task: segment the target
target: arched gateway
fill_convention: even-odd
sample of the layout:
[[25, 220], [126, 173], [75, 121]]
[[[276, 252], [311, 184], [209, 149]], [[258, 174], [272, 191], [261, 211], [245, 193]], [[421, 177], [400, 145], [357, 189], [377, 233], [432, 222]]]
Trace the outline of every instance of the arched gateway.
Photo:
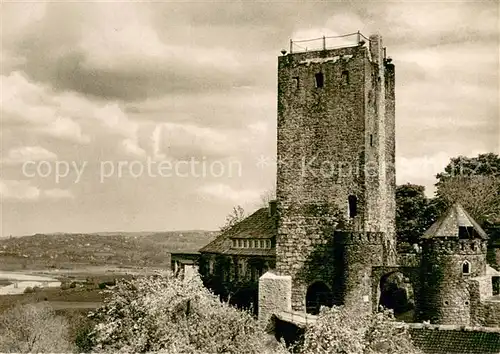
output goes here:
[[329, 287], [323, 282], [317, 281], [310, 285], [307, 290], [306, 297], [306, 309], [307, 313], [314, 314], [318, 314], [321, 306], [325, 306], [332, 307], [332, 293]]

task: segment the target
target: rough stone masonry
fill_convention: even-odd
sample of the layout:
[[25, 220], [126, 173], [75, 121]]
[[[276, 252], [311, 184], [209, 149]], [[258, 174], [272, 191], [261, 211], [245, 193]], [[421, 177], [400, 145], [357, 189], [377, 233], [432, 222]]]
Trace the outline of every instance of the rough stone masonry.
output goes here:
[[[278, 61], [278, 140], [277, 204], [280, 217], [276, 245], [276, 275], [291, 277], [292, 285], [291, 304], [294, 311], [305, 311], [307, 288], [314, 282], [323, 282], [333, 293], [332, 304], [354, 305], [363, 310], [371, 311], [371, 267], [395, 264], [395, 126], [394, 65], [386, 58], [381, 36], [372, 35], [367, 43], [361, 42], [354, 46], [308, 52], [292, 53], [281, 56]], [[334, 228], [343, 230], [333, 238]]]

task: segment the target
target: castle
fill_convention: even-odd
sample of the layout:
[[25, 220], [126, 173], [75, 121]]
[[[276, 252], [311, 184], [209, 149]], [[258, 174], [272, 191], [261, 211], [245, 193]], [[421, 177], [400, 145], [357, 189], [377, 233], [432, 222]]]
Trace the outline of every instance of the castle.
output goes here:
[[390, 303], [385, 294], [384, 283], [396, 277], [403, 283], [411, 285], [414, 295], [414, 321], [446, 325], [499, 327], [500, 323], [500, 298], [492, 291], [500, 275], [486, 264], [487, 235], [466, 212], [467, 205], [453, 205], [422, 237], [420, 253], [405, 257], [396, 252], [395, 215], [395, 66], [387, 55], [380, 35], [365, 37], [357, 32], [353, 44], [328, 49], [324, 37], [321, 49], [295, 52], [291, 41], [290, 52], [283, 51], [278, 60], [277, 171], [276, 200], [224, 233], [201, 250], [200, 272], [207, 284], [216, 279], [223, 283], [245, 285], [248, 291], [245, 296], [258, 308], [259, 320], [265, 323], [281, 313], [317, 313], [319, 306], [342, 305], [357, 312], [372, 312]]

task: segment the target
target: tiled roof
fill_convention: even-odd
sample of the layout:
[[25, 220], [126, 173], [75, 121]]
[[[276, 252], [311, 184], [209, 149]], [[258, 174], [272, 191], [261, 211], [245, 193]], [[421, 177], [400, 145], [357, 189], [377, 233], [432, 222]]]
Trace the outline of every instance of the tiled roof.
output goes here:
[[460, 204], [456, 203], [447, 210], [424, 234], [422, 238], [445, 237], [459, 237], [459, 227], [473, 227], [479, 236], [484, 239], [487, 239], [488, 237], [484, 230], [479, 225], [464, 209]]
[[200, 253], [212, 253], [232, 255], [265, 256], [275, 256], [275, 249], [249, 248], [232, 248], [232, 238], [247, 239], [270, 239], [276, 236], [277, 231], [276, 220], [276, 216], [270, 217], [268, 208], [261, 208], [225, 232], [220, 235], [214, 240], [204, 247], [200, 249]]
[[414, 344], [422, 350], [426, 354], [500, 354], [500, 329], [478, 328], [462, 328], [452, 326], [448, 329], [443, 326], [412, 325], [408, 328]]

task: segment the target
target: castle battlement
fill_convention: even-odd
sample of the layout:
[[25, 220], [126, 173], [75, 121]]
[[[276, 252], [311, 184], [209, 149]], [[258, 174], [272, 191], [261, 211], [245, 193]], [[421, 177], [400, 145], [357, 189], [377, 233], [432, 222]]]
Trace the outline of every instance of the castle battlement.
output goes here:
[[424, 323], [402, 323], [397, 326], [415, 329], [427, 329], [439, 331], [454, 331], [473, 332], [496, 333], [500, 333], [500, 327], [471, 326], [459, 325], [443, 325]]
[[460, 239], [456, 237], [443, 237], [438, 239], [430, 239], [424, 240], [422, 245], [425, 251], [433, 253], [445, 254], [450, 255], [454, 254], [459, 255], [470, 255], [486, 253], [487, 249], [487, 241], [480, 239]]
[[339, 232], [335, 232], [334, 239], [335, 239], [335, 243], [345, 245], [365, 244], [380, 245], [384, 244], [385, 234], [382, 232], [350, 232], [343, 231]]

